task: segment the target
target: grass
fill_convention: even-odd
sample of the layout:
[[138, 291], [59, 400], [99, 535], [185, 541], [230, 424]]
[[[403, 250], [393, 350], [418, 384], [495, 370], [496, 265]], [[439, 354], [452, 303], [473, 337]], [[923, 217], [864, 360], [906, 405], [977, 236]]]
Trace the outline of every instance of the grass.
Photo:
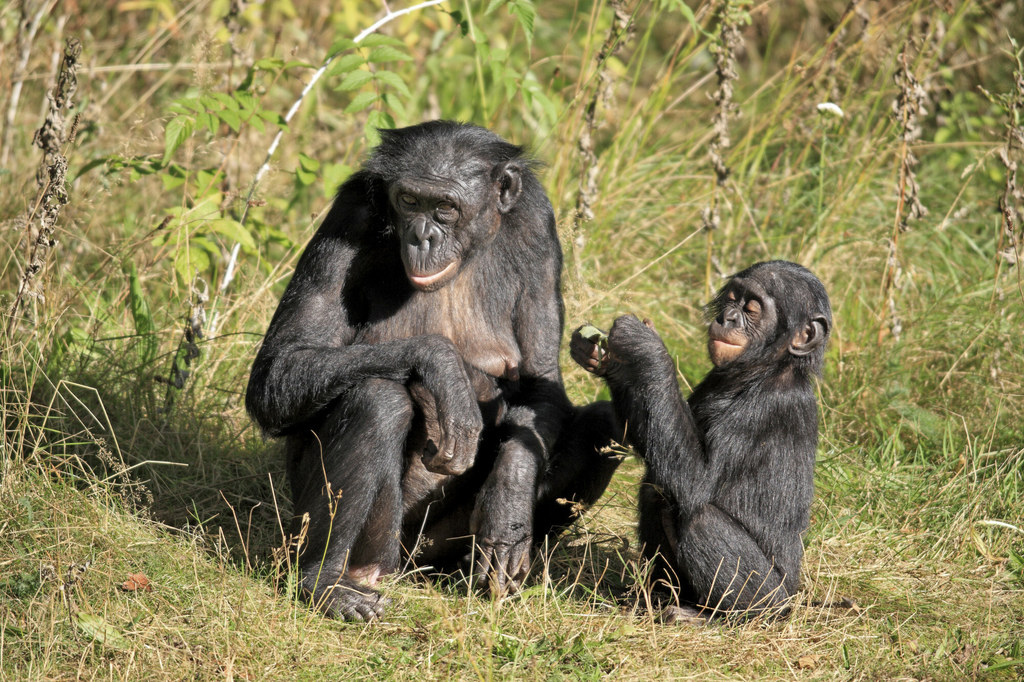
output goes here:
[[[708, 154], [715, 111], [714, 5], [693, 6], [693, 21], [676, 3], [626, 5], [633, 31], [618, 36], [607, 3], [538, 3], [536, 17], [466, 1], [395, 18], [381, 32], [398, 39], [372, 68], [397, 74], [349, 89], [345, 72], [329, 73], [298, 109], [252, 198], [246, 199], [282, 116], [336, 39], [351, 38], [384, 15], [373, 8], [270, 0], [230, 17], [228, 2], [203, 0], [183, 5], [162, 1], [76, 10], [59, 1], [34, 33], [19, 26], [19, 2], [0, 9], [0, 121], [12, 121], [0, 139], [0, 289], [5, 333], [0, 364], [3, 441], [0, 466], [0, 675], [4, 679], [666, 678], [1017, 679], [1024, 674], [1024, 360], [1021, 270], [998, 252], [1020, 257], [1022, 199], [1004, 160], [1020, 163], [1019, 44], [1010, 3], [731, 3], [741, 29], [727, 146], [718, 147], [730, 176], [719, 187]], [[821, 436], [800, 603], [786, 622], [694, 628], [661, 626], [645, 611], [634, 529], [639, 462], [627, 459], [599, 504], [535, 561], [532, 580], [521, 595], [499, 603], [411, 572], [388, 579], [393, 608], [373, 627], [324, 620], [291, 599], [294, 576], [281, 549], [290, 506], [279, 447], [262, 439], [244, 413], [241, 397], [254, 351], [280, 294], [337, 181], [360, 163], [385, 113], [401, 126], [434, 116], [472, 120], [536, 150], [557, 215], [564, 248], [567, 327], [631, 312], [651, 318], [669, 344], [684, 385], [694, 385], [707, 369], [701, 305], [723, 276], [765, 258], [795, 259], [814, 270], [830, 290], [836, 324], [820, 395]], [[35, 178], [42, 156], [32, 144], [67, 36], [82, 41], [77, 91], [66, 114], [67, 204], [60, 203], [42, 268], [26, 277], [46, 185]], [[899, 53], [928, 98], [914, 140], [891, 114]], [[570, 396], [579, 404], [603, 397], [599, 385], [565, 358], [562, 364]], [[596, 163], [596, 182], [586, 190], [593, 220], [575, 221], [581, 171]], [[911, 182], [928, 212], [899, 231]], [[701, 230], [703, 210], [714, 203], [720, 215], [714, 235]], [[815, 105], [829, 100], [843, 108], [843, 119], [821, 117]], [[599, 62], [602, 46], [622, 40], [616, 56]], [[192, 133], [171, 138], [190, 115]], [[593, 158], [579, 152], [586, 129]]]

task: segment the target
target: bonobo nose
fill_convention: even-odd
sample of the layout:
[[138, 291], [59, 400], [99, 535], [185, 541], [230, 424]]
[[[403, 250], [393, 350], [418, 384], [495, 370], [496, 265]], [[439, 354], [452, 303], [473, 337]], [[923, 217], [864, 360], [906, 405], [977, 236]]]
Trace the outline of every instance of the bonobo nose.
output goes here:
[[430, 240], [438, 235], [438, 231], [435, 225], [426, 219], [420, 219], [413, 222], [413, 231], [417, 241], [422, 245], [428, 245]]
[[725, 312], [724, 317], [724, 321], [731, 323], [735, 323], [739, 321], [740, 317], [740, 311], [734, 308], [729, 310]]

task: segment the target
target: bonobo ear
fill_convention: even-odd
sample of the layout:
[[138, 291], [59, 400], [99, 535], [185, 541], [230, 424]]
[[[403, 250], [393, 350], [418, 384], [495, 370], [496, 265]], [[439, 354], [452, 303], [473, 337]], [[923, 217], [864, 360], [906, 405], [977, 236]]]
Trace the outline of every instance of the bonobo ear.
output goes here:
[[825, 317], [820, 316], [811, 320], [801, 331], [797, 333], [790, 345], [789, 352], [793, 355], [799, 357], [805, 356], [813, 352], [821, 346], [826, 340], [828, 335], [829, 323]]
[[498, 209], [501, 214], [507, 213], [512, 209], [522, 193], [521, 169], [516, 163], [510, 162], [497, 169]]

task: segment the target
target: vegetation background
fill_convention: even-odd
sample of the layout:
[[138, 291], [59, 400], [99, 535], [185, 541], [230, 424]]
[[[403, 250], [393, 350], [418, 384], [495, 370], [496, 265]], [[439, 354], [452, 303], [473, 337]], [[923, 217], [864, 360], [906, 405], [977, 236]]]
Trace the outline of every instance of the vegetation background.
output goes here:
[[[552, 0], [327, 3], [304, 0], [13, 0], [0, 7], [0, 236], [2, 456], [0, 466], [0, 676], [10, 679], [682, 678], [1017, 679], [1024, 675], [1024, 289], [1021, 270], [1024, 79], [1020, 47], [1024, 10], [1021, 1]], [[786, 622], [696, 629], [663, 626], [632, 606], [646, 595], [626, 592], [642, 574], [633, 530], [638, 462], [628, 458], [602, 501], [535, 563], [532, 583], [501, 605], [452, 586], [400, 575], [389, 588], [395, 603], [384, 623], [368, 626], [323, 620], [289, 597], [294, 577], [281, 548], [289, 511], [280, 453], [251, 426], [241, 403], [249, 365], [283, 286], [338, 183], [359, 165], [382, 128], [440, 117], [477, 122], [535, 150], [557, 213], [564, 248], [567, 327], [631, 312], [651, 318], [671, 346], [685, 388], [707, 370], [701, 305], [728, 274], [762, 258], [789, 258], [813, 268], [831, 292], [836, 323], [821, 392], [821, 439], [801, 601]], [[577, 403], [601, 397], [600, 386], [564, 361], [566, 382]], [[854, 599], [854, 608], [810, 603]]]

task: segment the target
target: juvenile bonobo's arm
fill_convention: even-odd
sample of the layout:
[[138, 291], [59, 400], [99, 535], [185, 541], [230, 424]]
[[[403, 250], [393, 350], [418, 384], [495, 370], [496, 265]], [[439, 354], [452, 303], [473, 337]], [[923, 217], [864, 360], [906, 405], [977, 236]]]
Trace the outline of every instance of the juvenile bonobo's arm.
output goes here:
[[690, 407], [681, 395], [673, 362], [656, 331], [631, 314], [617, 318], [608, 335], [605, 349], [597, 342], [583, 337], [578, 328], [574, 333], [570, 345], [572, 358], [585, 369], [605, 379], [612, 394], [612, 400], [618, 419], [625, 425], [627, 438], [644, 460], [648, 470], [647, 479], [679, 506], [681, 514], [688, 517], [711, 502], [714, 487], [721, 474], [721, 463], [712, 461], [705, 447], [705, 441], [696, 424]]
[[558, 363], [558, 351], [563, 320], [560, 300], [558, 296], [560, 263], [553, 255], [547, 262], [537, 265], [526, 281], [514, 314], [514, 330], [521, 355], [518, 390], [511, 395], [508, 412], [502, 422], [502, 440], [493, 470], [478, 495], [471, 523], [477, 542], [476, 573], [481, 584], [497, 596], [516, 591], [528, 574], [539, 475], [546, 463], [563, 424], [571, 413], [571, 406], [565, 394]]
[[343, 303], [342, 294], [367, 218], [367, 209], [360, 205], [347, 205], [339, 198], [326, 221], [308, 245], [281, 300], [253, 366], [246, 394], [246, 408], [264, 431], [273, 436], [283, 435], [309, 421], [348, 388], [373, 377], [404, 383], [416, 377], [436, 398], [442, 435], [437, 454], [424, 464], [441, 473], [462, 473], [474, 462], [482, 420], [476, 399], [463, 364], [452, 342], [438, 335], [424, 336], [375, 344], [353, 344], [355, 321]]

